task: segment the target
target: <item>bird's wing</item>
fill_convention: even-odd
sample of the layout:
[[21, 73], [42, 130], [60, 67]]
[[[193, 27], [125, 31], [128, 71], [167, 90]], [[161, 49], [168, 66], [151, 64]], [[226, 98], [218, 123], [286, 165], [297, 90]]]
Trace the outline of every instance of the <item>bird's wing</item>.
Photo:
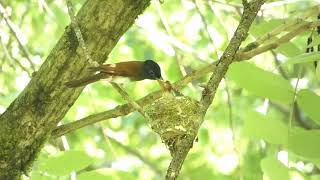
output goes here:
[[98, 67], [99, 68], [98, 71], [112, 75], [117, 76], [131, 77], [133, 78], [140, 75], [144, 61], [129, 61], [127, 62], [122, 62], [114, 64], [105, 64]]

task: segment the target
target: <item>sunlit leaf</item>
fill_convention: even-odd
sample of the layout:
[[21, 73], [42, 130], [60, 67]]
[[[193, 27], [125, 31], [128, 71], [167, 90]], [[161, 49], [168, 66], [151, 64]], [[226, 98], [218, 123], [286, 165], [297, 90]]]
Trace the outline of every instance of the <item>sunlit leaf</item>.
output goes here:
[[284, 103], [289, 103], [292, 101], [293, 89], [289, 82], [280, 76], [270, 72], [261, 69], [250, 63], [244, 62], [236, 62], [238, 63], [233, 63], [230, 67], [228, 71], [228, 76], [234, 81], [241, 87], [257, 95], [276, 101]]
[[104, 168], [102, 169], [98, 169], [98, 170], [81, 173], [81, 174], [77, 176], [77, 179], [80, 180], [104, 180], [108, 179], [117, 180], [124, 180], [122, 179], [130, 180], [134, 180], [137, 178], [132, 175], [132, 174], [125, 172], [108, 168]]
[[274, 19], [267, 21], [263, 21], [257, 24], [252, 26], [250, 29], [250, 34], [254, 35], [255, 37], [259, 37], [267, 33], [268, 33], [275, 28], [280, 25], [286, 20], [283, 19]]
[[261, 167], [264, 174], [266, 176], [271, 180], [290, 180], [289, 176], [289, 172], [287, 167], [286, 167], [279, 161], [274, 157], [267, 157], [262, 160], [261, 161]]
[[312, 175], [314, 176], [310, 176], [310, 180], [319, 180], [320, 179], [320, 175]]
[[314, 121], [319, 124], [320, 124], [320, 96], [316, 95], [316, 94], [309, 90], [306, 89], [304, 90], [299, 91], [297, 99], [297, 102], [300, 108]]
[[31, 176], [31, 180], [52, 180], [57, 179], [50, 176], [34, 172], [32, 172]]
[[199, 130], [198, 139], [199, 137], [199, 142], [204, 145], [209, 143], [209, 133], [207, 129], [202, 128]]
[[320, 130], [309, 130], [297, 129], [293, 129], [290, 134], [289, 145], [289, 149], [298, 155], [299, 155], [305, 158], [312, 159], [320, 159], [320, 145], [319, 140], [320, 134]]
[[248, 137], [256, 139], [262, 139], [272, 144], [283, 144], [283, 145], [287, 144], [288, 138], [288, 130], [286, 125], [278, 119], [275, 119], [268, 117], [256, 112], [250, 112], [252, 113], [247, 113], [248, 115], [246, 119], [245, 118], [244, 132]]
[[286, 56], [287, 57], [291, 57], [296, 56], [302, 53], [303, 53], [296, 45], [290, 42], [289, 42], [287, 43], [286, 43], [280, 46], [276, 49], [276, 51]]
[[295, 64], [302, 63], [312, 62], [320, 60], [320, 54], [319, 52], [315, 52], [313, 53], [306, 53], [290, 58], [287, 59], [283, 65]]
[[[316, 69], [316, 77], [319, 83], [320, 81], [320, 65], [317, 66]], [[318, 65], [319, 63], [320, 64], [319, 62]]]
[[95, 159], [87, 155], [85, 152], [81, 151], [66, 151], [56, 155], [58, 156], [51, 157], [44, 161], [40, 163], [40, 169], [50, 174], [60, 176], [69, 174], [72, 172], [80, 170], [86, 167], [91, 164], [95, 161]]

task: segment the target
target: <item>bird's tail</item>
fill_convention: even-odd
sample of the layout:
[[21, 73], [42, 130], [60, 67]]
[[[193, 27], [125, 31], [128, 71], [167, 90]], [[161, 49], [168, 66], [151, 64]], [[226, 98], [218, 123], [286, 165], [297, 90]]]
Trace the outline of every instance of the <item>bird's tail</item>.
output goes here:
[[109, 76], [104, 73], [99, 73], [94, 75], [86, 77], [85, 77], [81, 79], [73, 80], [66, 83], [65, 84], [67, 87], [72, 88], [88, 85], [89, 84], [95, 82], [99, 80], [108, 77], [106, 76]]

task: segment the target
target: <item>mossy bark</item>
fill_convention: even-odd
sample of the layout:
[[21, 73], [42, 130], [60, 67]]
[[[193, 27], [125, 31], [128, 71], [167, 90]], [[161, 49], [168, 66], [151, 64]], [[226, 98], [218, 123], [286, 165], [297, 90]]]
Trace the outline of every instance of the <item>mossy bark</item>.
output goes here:
[[[19, 179], [22, 173], [27, 173], [39, 152], [49, 136], [51, 132], [73, 104], [81, 92], [82, 88], [70, 89], [63, 85], [67, 81], [87, 75], [89, 74], [85, 69], [89, 65], [73, 31], [71, 26], [67, 26], [64, 33], [43, 64], [20, 95], [15, 99], [7, 109], [0, 117], [0, 180], [13, 179]], [[106, 60], [108, 55], [124, 32], [133, 24], [138, 15], [142, 13], [146, 7], [150, 4], [150, 0], [88, 0], [82, 7], [77, 16], [78, 22], [87, 47], [93, 60], [100, 63]]]

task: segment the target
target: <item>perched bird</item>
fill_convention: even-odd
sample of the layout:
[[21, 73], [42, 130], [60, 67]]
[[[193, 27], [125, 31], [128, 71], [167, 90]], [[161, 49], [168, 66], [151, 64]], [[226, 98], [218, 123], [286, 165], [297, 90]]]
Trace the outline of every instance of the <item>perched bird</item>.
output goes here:
[[97, 81], [101, 79], [107, 79], [113, 82], [117, 82], [125, 80], [134, 81], [138, 81], [146, 79], [157, 80], [162, 80], [161, 71], [160, 67], [155, 61], [151, 60], [147, 60], [145, 61], [131, 61], [123, 62], [112, 64], [107, 64], [101, 65], [97, 67], [90, 67], [89, 69], [97, 73], [93, 75], [80, 79], [69, 81], [65, 85], [72, 88], [75, 87], [85, 86], [86, 85]]

